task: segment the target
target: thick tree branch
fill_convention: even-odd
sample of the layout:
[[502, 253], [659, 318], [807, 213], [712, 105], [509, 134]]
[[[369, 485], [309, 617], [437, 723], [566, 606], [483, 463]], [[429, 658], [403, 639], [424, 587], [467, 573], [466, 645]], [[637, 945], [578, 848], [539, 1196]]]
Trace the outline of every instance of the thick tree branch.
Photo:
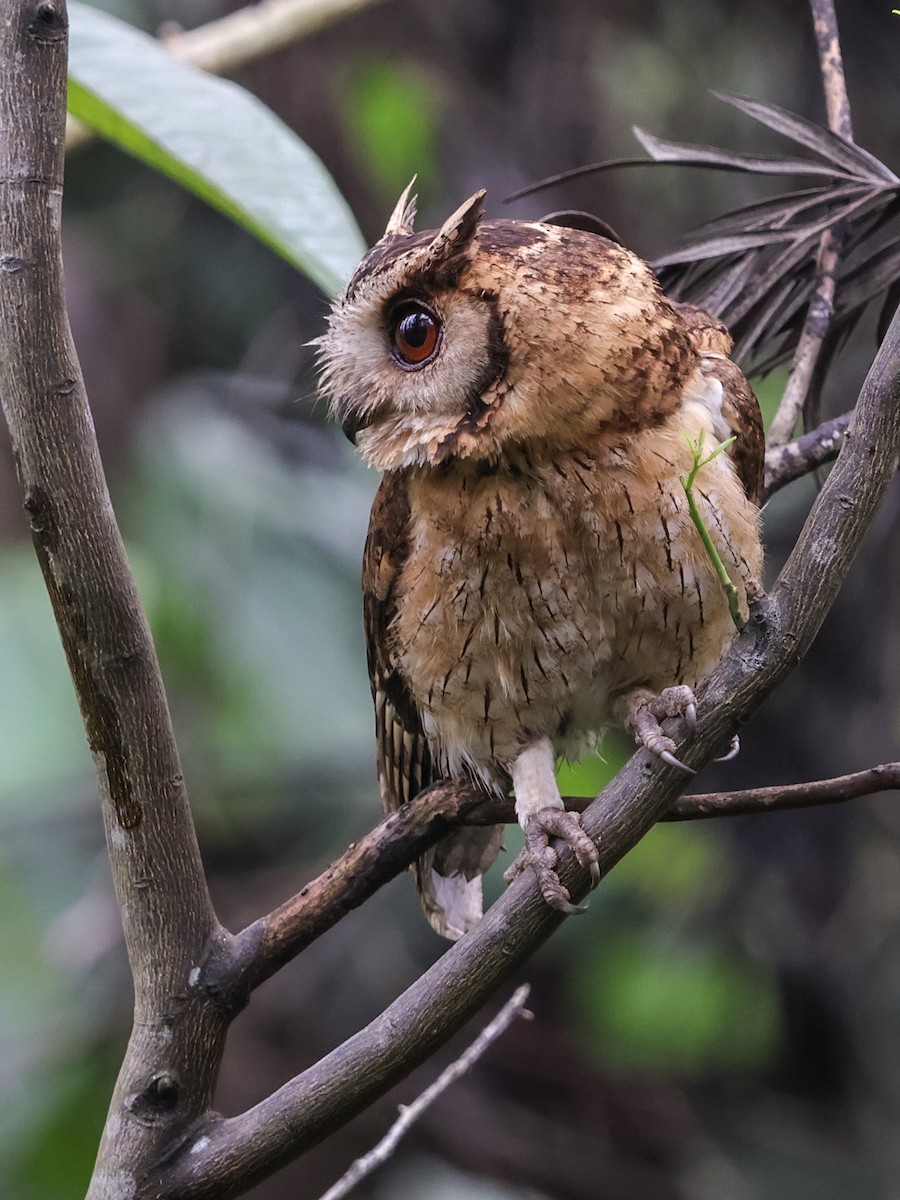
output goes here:
[[[769, 445], [779, 447], [790, 440], [811, 387], [820, 353], [834, 313], [835, 275], [839, 259], [840, 243], [838, 235], [830, 227], [821, 236], [818, 257], [818, 277], [794, 356], [786, 388], [768, 433]], [[850, 109], [845, 82], [837, 23], [833, 0], [810, 0], [826, 104], [828, 127], [845, 139], [852, 140]]]
[[83, 383], [64, 308], [60, 234], [66, 83], [67, 18], [65, 0], [21, 0], [5, 4], [0, 29], [0, 387], [35, 547], [55, 613], [96, 766], [109, 851], [135, 985], [135, 1027], [117, 1085], [91, 1194], [92, 1200], [120, 1200], [128, 1195], [134, 1162], [146, 1161], [148, 1145], [172, 1138], [207, 1108], [224, 1035], [224, 1021], [214, 1008], [189, 992], [189, 974], [219, 932], [206, 887], [155, 651], [127, 563], [104, 480]]
[[[153, 1188], [139, 1195], [184, 1200], [231, 1197], [320, 1141], [383, 1093], [449, 1038], [564, 919], [544, 903], [534, 881], [524, 874], [508, 889], [475, 930], [465, 936], [370, 1025], [251, 1110], [233, 1118], [210, 1118], [161, 1168]], [[771, 597], [754, 605], [750, 621], [702, 690], [698, 731], [678, 752], [695, 769], [705, 763], [805, 655], [841, 585], [894, 472], [900, 450], [900, 318], [896, 316], [863, 388], [851, 431]], [[583, 815], [584, 827], [599, 843], [601, 866], [608, 871], [669, 808], [685, 784], [684, 777], [639, 751]], [[584, 895], [588, 880], [566, 852], [561, 853], [559, 873], [575, 899]]]

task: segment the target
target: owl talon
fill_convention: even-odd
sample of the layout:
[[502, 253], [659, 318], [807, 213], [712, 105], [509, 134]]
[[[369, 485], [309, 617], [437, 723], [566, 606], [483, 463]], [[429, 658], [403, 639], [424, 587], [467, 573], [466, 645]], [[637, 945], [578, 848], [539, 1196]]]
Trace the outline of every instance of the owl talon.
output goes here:
[[730, 743], [730, 747], [726, 754], [715, 759], [716, 762], [723, 763], [731, 761], [739, 754], [741, 746], [739, 735], [735, 734], [732, 738]]
[[557, 852], [549, 843], [550, 837], [558, 837], [569, 845], [581, 866], [590, 873], [592, 890], [600, 881], [599, 857], [596, 845], [582, 827], [579, 814], [554, 807], [547, 807], [540, 810], [527, 820], [524, 826], [526, 846], [503, 876], [508, 884], [529, 868], [535, 873], [545, 902], [559, 911], [572, 915], [583, 913], [587, 908], [572, 903], [569, 891], [561, 882], [556, 872]]
[[655, 755], [668, 765], [687, 773], [692, 776], [696, 775], [696, 771], [685, 764], [667, 750], [662, 750]]
[[670, 717], [683, 717], [690, 730], [696, 729], [697, 721], [696, 699], [692, 690], [683, 684], [664, 689], [657, 697], [646, 691], [639, 691], [632, 694], [625, 702], [625, 723], [631, 730], [638, 744], [668, 765], [692, 775], [697, 773], [675, 756], [675, 742], [662, 732], [660, 721]]

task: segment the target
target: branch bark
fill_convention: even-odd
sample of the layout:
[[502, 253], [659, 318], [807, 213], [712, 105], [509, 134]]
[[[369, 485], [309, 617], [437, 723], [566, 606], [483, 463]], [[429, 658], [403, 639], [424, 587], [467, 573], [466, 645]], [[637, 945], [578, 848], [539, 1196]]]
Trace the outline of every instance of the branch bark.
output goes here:
[[70, 667], [96, 768], [109, 852], [135, 986], [135, 1027], [116, 1087], [90, 1200], [118, 1200], [131, 1195], [133, 1163], [146, 1161], [149, 1150], [183, 1131], [207, 1108], [226, 1029], [221, 1015], [189, 987], [190, 972], [221, 934], [208, 896], [156, 655], [111, 508], [80, 371], [64, 307], [60, 235], [66, 83], [67, 18], [65, 0], [24, 0], [5, 4], [0, 30], [0, 388], [33, 539]]
[[773, 445], [766, 451], [765, 466], [765, 480], [760, 499], [762, 504], [784, 486], [798, 478], [835, 459], [839, 452], [852, 418], [852, 413], [845, 413], [782, 445]]
[[734, 815], [745, 815], [835, 804], [884, 791], [900, 789], [900, 762], [880, 765], [848, 775], [790, 785], [778, 785], [732, 792], [702, 794], [683, 796], [676, 800], [662, 819], [666, 822], [703, 819]]

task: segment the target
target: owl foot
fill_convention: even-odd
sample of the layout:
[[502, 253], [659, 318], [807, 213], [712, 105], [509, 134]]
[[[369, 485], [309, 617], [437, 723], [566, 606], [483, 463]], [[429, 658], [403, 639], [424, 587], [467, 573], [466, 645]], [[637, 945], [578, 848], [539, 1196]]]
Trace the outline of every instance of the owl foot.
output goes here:
[[569, 845], [581, 866], [590, 872], [592, 890], [600, 881], [599, 857], [596, 845], [582, 828], [579, 814], [557, 807], [546, 807], [530, 815], [523, 825], [526, 842], [525, 847], [504, 874], [505, 882], [510, 883], [527, 869], [531, 869], [537, 878], [544, 899], [549, 906], [568, 914], [581, 914], [587, 909], [572, 903], [569, 891], [561, 882], [555, 870], [558, 859], [557, 851], [550, 845], [550, 837], [559, 837]]
[[696, 772], [678, 759], [674, 754], [675, 742], [662, 733], [660, 721], [670, 717], [683, 717], [691, 730], [695, 729], [697, 724], [696, 701], [693, 691], [685, 685], [678, 685], [664, 689], [657, 697], [646, 691], [636, 692], [626, 700], [626, 724], [633, 734], [637, 743], [669, 765], [692, 775]]

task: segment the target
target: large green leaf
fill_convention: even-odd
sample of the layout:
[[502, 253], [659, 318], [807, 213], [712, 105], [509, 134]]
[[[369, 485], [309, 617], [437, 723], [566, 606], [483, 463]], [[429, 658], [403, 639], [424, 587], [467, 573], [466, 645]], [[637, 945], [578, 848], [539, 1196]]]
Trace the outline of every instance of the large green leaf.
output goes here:
[[71, 26], [69, 110], [108, 140], [172, 178], [239, 223], [312, 278], [329, 294], [335, 294], [355, 267], [366, 246], [350, 210], [320, 160], [288, 127], [246, 90], [233, 83], [206, 74], [174, 59], [151, 37], [106, 14], [75, 0], [70, 4]]

